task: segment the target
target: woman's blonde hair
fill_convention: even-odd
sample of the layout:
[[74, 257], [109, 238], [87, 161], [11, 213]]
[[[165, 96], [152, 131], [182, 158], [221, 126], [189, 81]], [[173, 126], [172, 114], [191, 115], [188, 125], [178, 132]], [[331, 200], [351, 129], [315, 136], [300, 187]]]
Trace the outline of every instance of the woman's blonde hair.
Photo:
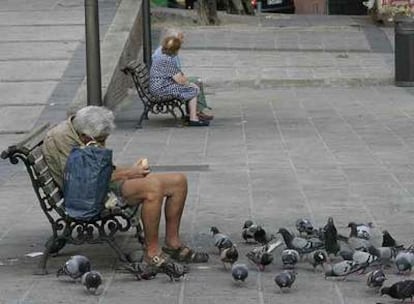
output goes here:
[[181, 42], [179, 38], [173, 36], [169, 36], [164, 38], [161, 45], [162, 47], [162, 53], [169, 55], [177, 55], [178, 51], [179, 50], [181, 46]]

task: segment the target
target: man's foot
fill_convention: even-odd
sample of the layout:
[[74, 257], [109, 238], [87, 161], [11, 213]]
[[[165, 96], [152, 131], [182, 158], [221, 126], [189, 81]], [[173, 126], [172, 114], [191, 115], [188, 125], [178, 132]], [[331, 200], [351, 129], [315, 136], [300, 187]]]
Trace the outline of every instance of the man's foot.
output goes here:
[[208, 262], [209, 258], [209, 257], [208, 253], [195, 251], [187, 246], [182, 246], [176, 249], [164, 247], [161, 249], [173, 259], [179, 262], [184, 263], [204, 263]]

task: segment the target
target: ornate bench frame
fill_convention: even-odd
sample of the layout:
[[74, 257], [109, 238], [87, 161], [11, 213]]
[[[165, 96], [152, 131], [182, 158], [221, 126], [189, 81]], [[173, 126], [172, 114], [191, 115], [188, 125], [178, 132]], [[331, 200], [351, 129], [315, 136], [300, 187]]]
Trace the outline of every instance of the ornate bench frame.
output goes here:
[[106, 242], [114, 250], [121, 261], [128, 263], [133, 262], [128, 254], [124, 253], [116, 242], [115, 237], [117, 232], [126, 232], [132, 227], [136, 228], [136, 236], [141, 244], [142, 242], [142, 228], [141, 223], [133, 223], [136, 211], [138, 213], [138, 207], [129, 212], [119, 208], [109, 210], [105, 209], [101, 214], [99, 219], [91, 221], [79, 221], [69, 217], [66, 212], [64, 206], [64, 199], [62, 191], [54, 181], [41, 151], [44, 136], [49, 128], [49, 124], [44, 124], [30, 134], [22, 141], [9, 147], [1, 153], [1, 159], [8, 159], [13, 164], [18, 164], [19, 160], [23, 161], [31, 180], [33, 188], [35, 192], [41, 208], [51, 225], [52, 230], [52, 234], [46, 242], [44, 251], [35, 274], [47, 274], [46, 266], [49, 255], [56, 255], [67, 244], [79, 245], [84, 243], [95, 244]]
[[[130, 61], [121, 71], [130, 76], [136, 88], [138, 94], [143, 104], [144, 109], [138, 121], [137, 128], [142, 128], [142, 123], [143, 119], [149, 119], [148, 113], [157, 114], [166, 114], [170, 113], [175, 119], [177, 126], [182, 127], [185, 120], [185, 111], [187, 103], [186, 101], [179, 100], [173, 97], [160, 98], [152, 95], [149, 91], [149, 72], [145, 63], [141, 63], [137, 61]], [[177, 116], [176, 111], [178, 110], [180, 117]]]

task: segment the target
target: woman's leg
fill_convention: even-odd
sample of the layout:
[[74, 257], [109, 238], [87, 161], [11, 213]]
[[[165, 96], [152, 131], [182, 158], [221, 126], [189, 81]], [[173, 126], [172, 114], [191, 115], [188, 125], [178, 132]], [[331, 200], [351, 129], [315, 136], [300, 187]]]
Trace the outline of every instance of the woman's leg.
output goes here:
[[188, 104], [189, 111], [190, 121], [197, 121], [199, 120], [197, 114], [197, 97], [195, 97], [189, 101]]
[[207, 109], [211, 110], [211, 109], [207, 104], [206, 98], [205, 97], [204, 88], [202, 80], [199, 77], [191, 76], [188, 78], [190, 82], [196, 85], [199, 88], [200, 92], [198, 96], [197, 111], [199, 112], [203, 112], [203, 110]]

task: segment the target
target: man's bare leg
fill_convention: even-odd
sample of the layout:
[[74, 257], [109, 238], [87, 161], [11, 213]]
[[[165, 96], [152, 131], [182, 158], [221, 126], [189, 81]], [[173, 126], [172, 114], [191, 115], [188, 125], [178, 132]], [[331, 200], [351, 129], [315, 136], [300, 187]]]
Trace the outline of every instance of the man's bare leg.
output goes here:
[[159, 227], [162, 205], [164, 197], [167, 197], [165, 205], [166, 229], [166, 245], [172, 248], [176, 248], [180, 246], [179, 232], [180, 222], [184, 207], [187, 191], [187, 178], [182, 174], [151, 174], [146, 177], [128, 180], [123, 184], [122, 193], [128, 204], [133, 205], [138, 202], [142, 202], [142, 212], [141, 217], [144, 227], [146, 250], [147, 257], [151, 257], [160, 253], [159, 240]]
[[182, 174], [174, 174], [174, 176], [170, 176], [165, 179], [166, 187], [168, 189], [169, 195], [167, 197], [164, 208], [165, 208], [166, 227], [165, 228], [165, 242], [167, 247], [172, 248], [179, 248], [182, 244], [179, 236], [180, 226], [182, 216], [185, 204], [188, 189], [186, 176]]

